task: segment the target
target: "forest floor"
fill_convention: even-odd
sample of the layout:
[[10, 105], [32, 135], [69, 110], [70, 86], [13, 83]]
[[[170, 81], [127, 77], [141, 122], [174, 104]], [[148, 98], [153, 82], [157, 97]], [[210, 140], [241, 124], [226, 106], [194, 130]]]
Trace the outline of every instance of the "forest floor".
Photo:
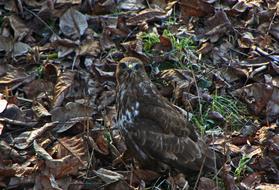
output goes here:
[[[33, 0], [0, 0], [0, 137], [0, 189], [174, 189], [196, 189], [200, 190], [215, 189], [279, 189], [279, 19], [279, 4], [277, 0], [182, 0], [178, 1], [156, 0], [95, 0], [56, 0], [39, 1]], [[126, 153], [126, 145], [115, 127], [115, 71], [117, 62], [125, 56], [133, 56], [142, 60], [150, 77], [161, 93], [172, 102], [189, 113], [190, 120], [207, 142], [226, 157], [221, 175], [204, 173], [189, 175], [160, 174], [137, 167], [137, 163]]]

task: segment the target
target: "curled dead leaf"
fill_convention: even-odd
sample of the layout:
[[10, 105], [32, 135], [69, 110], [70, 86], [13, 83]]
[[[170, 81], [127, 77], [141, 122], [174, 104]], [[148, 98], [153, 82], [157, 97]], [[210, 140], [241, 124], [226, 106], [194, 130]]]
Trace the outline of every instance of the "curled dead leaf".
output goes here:
[[61, 105], [64, 99], [67, 95], [67, 93], [71, 90], [69, 89], [73, 86], [74, 80], [74, 76], [75, 78], [76, 73], [72, 71], [68, 71], [63, 73], [59, 76], [59, 77], [54, 89], [54, 94], [53, 107], [56, 107]]

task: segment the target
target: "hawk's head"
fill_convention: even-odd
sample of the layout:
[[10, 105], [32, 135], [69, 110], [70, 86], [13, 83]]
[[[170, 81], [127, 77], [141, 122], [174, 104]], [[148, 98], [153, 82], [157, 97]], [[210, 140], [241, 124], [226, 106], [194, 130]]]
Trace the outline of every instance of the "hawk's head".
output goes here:
[[145, 71], [143, 62], [137, 58], [133, 57], [126, 57], [122, 59], [121, 59], [118, 65], [117, 64], [116, 77], [118, 84], [123, 82], [135, 79], [139, 77], [141, 78], [145, 78], [147, 75]]

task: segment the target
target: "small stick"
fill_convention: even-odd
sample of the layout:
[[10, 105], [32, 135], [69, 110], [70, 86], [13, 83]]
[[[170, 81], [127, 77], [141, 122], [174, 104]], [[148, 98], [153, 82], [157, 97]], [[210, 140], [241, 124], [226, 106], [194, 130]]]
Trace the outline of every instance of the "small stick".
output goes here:
[[8, 118], [1, 117], [0, 120], [0, 122], [3, 122], [8, 124], [21, 126], [28, 127], [33, 127], [39, 122], [25, 122], [17, 120], [8, 119]]
[[251, 79], [253, 77], [258, 73], [268, 68], [266, 67], [268, 66], [264, 65], [254, 70], [250, 75]]

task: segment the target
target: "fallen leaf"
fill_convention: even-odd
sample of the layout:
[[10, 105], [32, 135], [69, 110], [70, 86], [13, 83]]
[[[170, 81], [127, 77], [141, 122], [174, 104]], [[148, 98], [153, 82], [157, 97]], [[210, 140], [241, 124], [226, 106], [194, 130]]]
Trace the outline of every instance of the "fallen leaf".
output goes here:
[[2, 113], [6, 108], [8, 104], [7, 100], [3, 99], [1, 99], [0, 102], [0, 113]]
[[123, 0], [125, 1], [121, 1], [117, 6], [117, 8], [122, 10], [129, 11], [135, 11], [140, 10], [146, 7], [145, 6], [143, 3], [145, 2], [142, 0]]
[[217, 11], [216, 11], [214, 16], [210, 17], [206, 23], [207, 27], [207, 31], [205, 34], [206, 37], [209, 37], [211, 43], [217, 42], [219, 39], [219, 38], [228, 33], [231, 29], [232, 24], [231, 23], [227, 15], [224, 11], [225, 10], [219, 10]]
[[101, 150], [102, 154], [107, 155], [109, 154], [109, 148], [108, 143], [103, 134], [98, 134], [96, 140], [95, 140], [97, 145], [100, 150]]
[[50, 112], [52, 116], [52, 121], [56, 121], [65, 122], [73, 118], [82, 117], [87, 117], [91, 116], [94, 110], [93, 108], [79, 103], [72, 102], [68, 102], [64, 107], [57, 107], [50, 111]]
[[88, 165], [89, 156], [88, 149], [83, 138], [79, 135], [69, 138], [69, 137], [60, 138], [59, 140], [59, 143], [55, 148], [57, 152], [56, 157], [56, 158], [60, 159], [61, 158], [62, 159], [70, 154], [71, 155], [72, 155], [79, 160], [79, 167], [81, 168]]
[[138, 25], [140, 23], [144, 22], [148, 22], [152, 21], [156, 19], [161, 19], [167, 16], [167, 14], [163, 11], [162, 11], [155, 9], [147, 9], [141, 12], [137, 15], [129, 18], [128, 20], [127, 18], [127, 24], [130, 25]]
[[97, 57], [100, 52], [100, 45], [98, 41], [92, 40], [88, 40], [80, 47], [79, 54], [80, 55], [89, 55]]
[[258, 83], [254, 83], [246, 86], [233, 92], [233, 94], [242, 99], [248, 106], [252, 111], [254, 114], [263, 116], [267, 116], [269, 120], [272, 120], [278, 117], [279, 111], [279, 104], [277, 100], [277, 98], [279, 95], [279, 90], [277, 87], [273, 87], [267, 84]]
[[259, 185], [254, 189], [257, 190], [274, 190], [279, 189], [279, 185], [277, 184], [273, 184], [263, 183]]
[[205, 177], [201, 177], [199, 183], [198, 188], [196, 189], [201, 190], [206, 190], [210, 189], [212, 190], [216, 190], [218, 189], [216, 185], [215, 186], [215, 182], [211, 179]]
[[262, 175], [259, 171], [258, 173], [256, 172], [252, 174], [251, 174], [246, 177], [241, 181], [240, 186], [245, 189], [255, 189], [255, 187], [259, 185], [261, 182]]
[[182, 16], [195, 16], [199, 17], [203, 16], [207, 16], [213, 13], [214, 11], [214, 9], [212, 5], [204, 1], [200, 0], [182, 0], [181, 2], [180, 0], [180, 5], [181, 11]]
[[67, 71], [69, 72], [61, 73], [61, 74], [58, 78], [58, 80], [55, 86], [54, 91], [54, 95], [53, 106], [56, 107], [60, 106], [62, 103], [64, 99], [67, 95], [69, 93], [70, 89], [73, 85], [74, 81], [74, 76], [75, 78], [76, 73], [71, 71]]
[[80, 38], [84, 33], [88, 26], [86, 16], [83, 15], [83, 14], [76, 10], [72, 8], [70, 8], [64, 13], [60, 19], [59, 25], [60, 29], [65, 35], [74, 39]]
[[[3, 23], [10, 25], [10, 26], [13, 30], [14, 35], [14, 39], [19, 40], [23, 39], [28, 33], [29, 32], [29, 28], [25, 25], [24, 21], [19, 17], [15, 15], [11, 15], [11, 16], [6, 17], [3, 19]], [[4, 26], [5, 24], [3, 25]]]
[[33, 104], [32, 109], [36, 116], [40, 119], [46, 120], [50, 120], [51, 116], [51, 115], [48, 111], [43, 105], [36, 101], [34, 101]]
[[28, 44], [21, 42], [13, 42], [13, 40], [12, 39], [8, 37], [0, 36], [0, 51], [5, 51], [7, 53], [12, 53], [13, 56], [16, 57], [26, 54], [31, 50], [31, 48]]
[[57, 124], [54, 122], [52, 123], [47, 123], [43, 126], [40, 128], [36, 129], [32, 131], [27, 131], [22, 133], [14, 139], [14, 146], [19, 149], [22, 150], [27, 148], [32, 144], [34, 140], [40, 137], [46, 133], [47, 131], [52, 129]]
[[22, 162], [24, 159], [24, 157], [19, 154], [18, 151], [11, 147], [9, 144], [2, 140], [0, 140], [0, 149], [1, 153], [0, 158], [3, 159], [11, 159], [17, 162]]
[[96, 175], [102, 179], [105, 183], [109, 184], [114, 183], [120, 180], [124, 180], [124, 176], [116, 172], [102, 168], [98, 169], [100, 170], [95, 171]]

